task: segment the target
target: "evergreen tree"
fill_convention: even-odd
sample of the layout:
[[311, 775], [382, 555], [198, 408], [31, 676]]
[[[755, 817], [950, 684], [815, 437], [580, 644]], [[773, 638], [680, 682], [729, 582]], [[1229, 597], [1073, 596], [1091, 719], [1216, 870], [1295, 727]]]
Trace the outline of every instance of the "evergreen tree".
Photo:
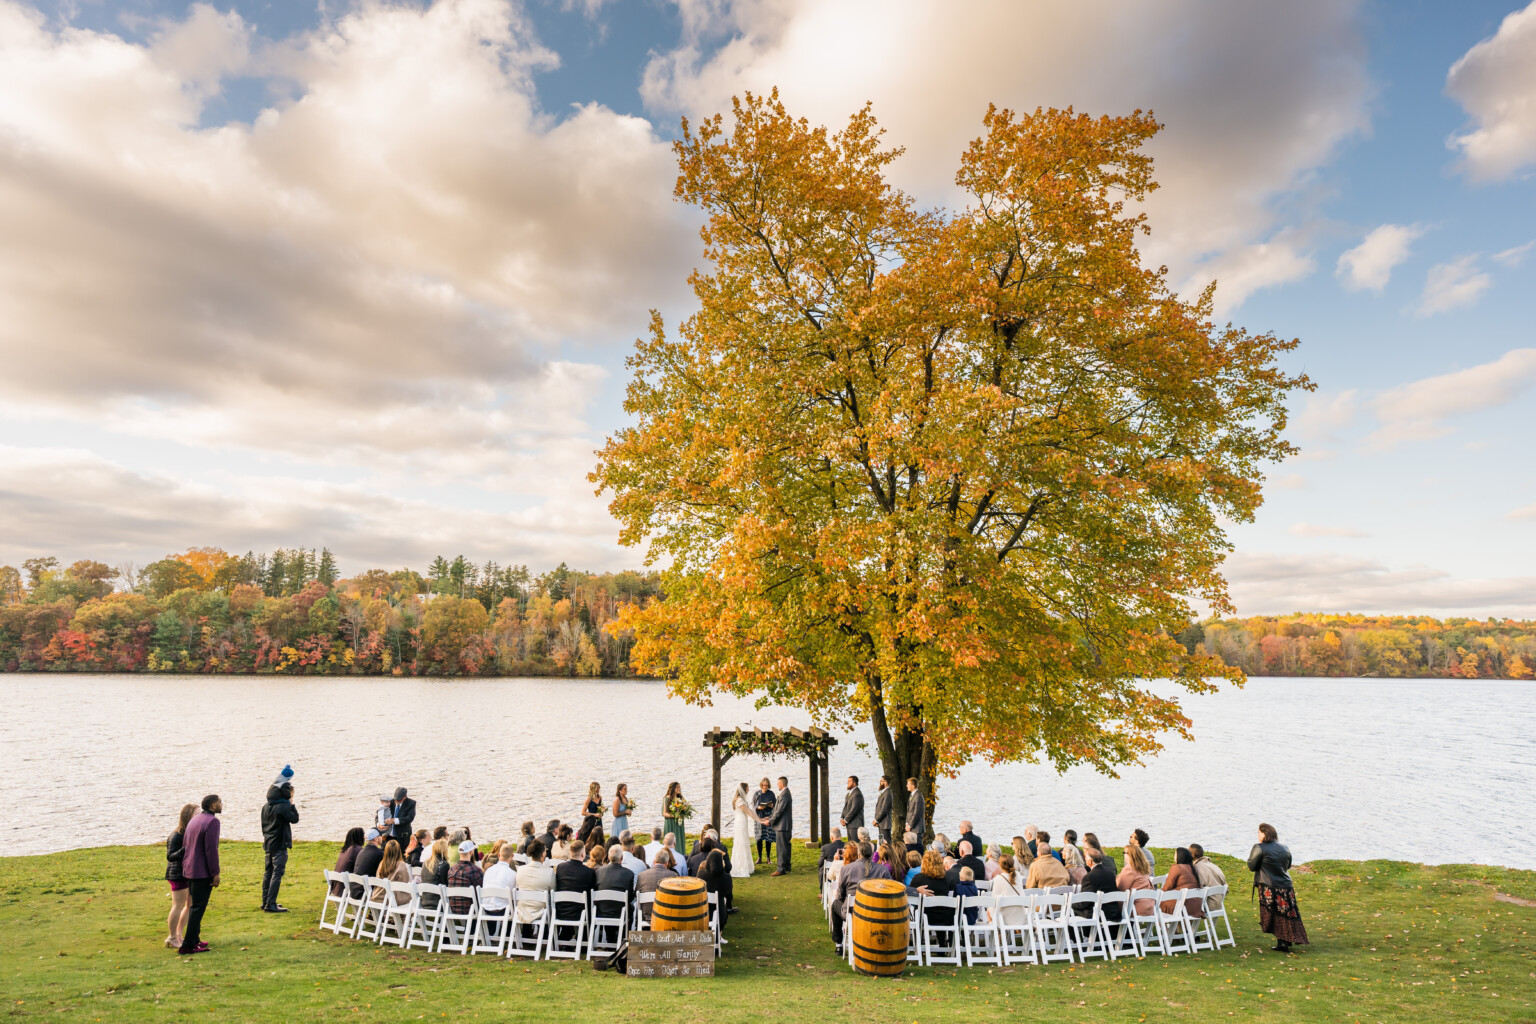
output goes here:
[[318, 564], [316, 578], [328, 587], [333, 586], [338, 578], [338, 573], [334, 557], [327, 547], [322, 550]]

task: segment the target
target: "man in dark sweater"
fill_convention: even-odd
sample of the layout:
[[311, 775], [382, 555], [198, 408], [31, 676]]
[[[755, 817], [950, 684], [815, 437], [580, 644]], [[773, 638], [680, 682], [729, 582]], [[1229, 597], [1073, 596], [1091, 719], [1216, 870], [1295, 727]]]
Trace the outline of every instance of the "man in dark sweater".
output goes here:
[[961, 840], [957, 851], [959, 856], [946, 873], [946, 879], [952, 887], [959, 881], [959, 873], [961, 868], [968, 867], [973, 871], [973, 879], [986, 879], [985, 863], [976, 856], [970, 842]]
[[[973, 831], [972, 823], [967, 820], [963, 820], [959, 823], [961, 831], [957, 841], [967, 842], [971, 844], [972, 854], [977, 857], [982, 857], [985, 852], [985, 848], [981, 840]], [[984, 874], [977, 874], [978, 879], [984, 878]]]
[[299, 814], [292, 802], [293, 783], [286, 780], [269, 787], [261, 814], [264, 857], [264, 867], [261, 910], [271, 913], [288, 912], [276, 901], [292, 844], [292, 825], [298, 822]]

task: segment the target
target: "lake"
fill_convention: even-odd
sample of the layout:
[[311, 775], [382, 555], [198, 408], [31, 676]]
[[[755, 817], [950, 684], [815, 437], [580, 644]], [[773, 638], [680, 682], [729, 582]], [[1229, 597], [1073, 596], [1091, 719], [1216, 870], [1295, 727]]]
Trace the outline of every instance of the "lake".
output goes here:
[[[349, 826], [370, 824], [378, 795], [405, 784], [418, 802], [418, 826], [469, 824], [480, 841], [514, 835], [521, 820], [574, 819], [589, 781], [599, 780], [608, 799], [616, 782], [628, 782], [639, 807], [631, 824], [654, 825], [666, 783], [677, 778], [702, 816], [709, 814], [709, 757], [701, 738], [710, 727], [810, 725], [805, 713], [726, 699], [701, 709], [667, 697], [663, 684], [649, 681], [14, 674], [0, 677], [7, 696], [0, 737], [6, 776], [5, 852], [12, 855], [163, 840], [181, 805], [215, 791], [224, 798], [223, 835], [235, 839], [259, 839], [259, 810], [270, 780], [286, 762], [295, 766], [298, 839], [339, 840]], [[1429, 863], [1472, 862], [1536, 869], [1536, 685], [1503, 681], [1255, 679], [1243, 689], [1184, 699], [1197, 741], [1171, 739], [1162, 756], [1113, 780], [1079, 768], [1060, 775], [1045, 766], [973, 764], [941, 784], [937, 827], [953, 837], [966, 816], [987, 843], [1020, 833], [1025, 825], [1096, 832], [1108, 848], [1140, 825], [1156, 847], [1201, 842], [1210, 850], [1246, 855], [1259, 820], [1273, 822], [1298, 861], [1325, 858], [1395, 858]], [[799, 833], [808, 829], [807, 767], [804, 761], [736, 758], [726, 766], [725, 786], [785, 773], [795, 795]], [[868, 732], [844, 737], [832, 757], [834, 818], [845, 775], [859, 774], [872, 807], [878, 761], [856, 745]]]

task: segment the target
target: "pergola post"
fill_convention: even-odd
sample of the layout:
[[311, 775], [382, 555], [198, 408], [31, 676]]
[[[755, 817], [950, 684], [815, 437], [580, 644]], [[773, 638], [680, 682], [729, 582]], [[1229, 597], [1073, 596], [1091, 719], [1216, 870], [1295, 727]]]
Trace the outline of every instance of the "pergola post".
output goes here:
[[818, 825], [818, 810], [817, 787], [819, 764], [819, 759], [814, 756], [808, 758], [809, 764], [810, 829], [809, 835], [813, 843], [817, 842], [819, 834]]
[[711, 810], [711, 823], [724, 834], [723, 826], [720, 825], [721, 805], [721, 778], [722, 762], [719, 746], [711, 746], [712, 762], [712, 787]]
[[821, 754], [820, 789], [821, 819], [822, 827], [820, 841], [825, 844], [830, 842], [830, 812], [829, 759], [828, 753]]

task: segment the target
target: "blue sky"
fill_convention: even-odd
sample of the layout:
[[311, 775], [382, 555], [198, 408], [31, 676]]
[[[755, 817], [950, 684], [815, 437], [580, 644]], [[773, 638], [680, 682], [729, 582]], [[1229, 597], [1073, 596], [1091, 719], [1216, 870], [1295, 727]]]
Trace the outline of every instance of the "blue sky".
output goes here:
[[925, 202], [949, 202], [954, 161], [989, 101], [1113, 112], [1151, 106], [1163, 121], [1148, 254], [1185, 290], [1215, 277], [1223, 316], [1303, 341], [1293, 359], [1319, 386], [1297, 400], [1292, 428], [1304, 455], [1274, 470], [1258, 522], [1234, 527], [1229, 577], [1240, 612], [1307, 610], [1536, 616], [1536, 492], [1529, 441], [1536, 376], [1532, 276], [1536, 271], [1536, 8], [1483, 2], [1362, 4], [1335, 0], [1047, 4], [981, 0], [965, 8], [910, 0], [442, 0], [434, 4], [0, 0], [0, 345], [0, 564], [40, 554], [143, 563], [188, 546], [330, 545], [349, 571], [446, 555], [602, 569], [637, 565], [584, 479], [595, 447], [622, 419], [623, 359], [653, 305], [673, 322], [689, 308], [683, 278], [698, 257], [692, 214], [671, 204], [671, 141], [679, 118], [721, 110], [735, 91], [779, 86], [792, 109], [831, 123], [867, 100], [907, 153], [894, 173]]

